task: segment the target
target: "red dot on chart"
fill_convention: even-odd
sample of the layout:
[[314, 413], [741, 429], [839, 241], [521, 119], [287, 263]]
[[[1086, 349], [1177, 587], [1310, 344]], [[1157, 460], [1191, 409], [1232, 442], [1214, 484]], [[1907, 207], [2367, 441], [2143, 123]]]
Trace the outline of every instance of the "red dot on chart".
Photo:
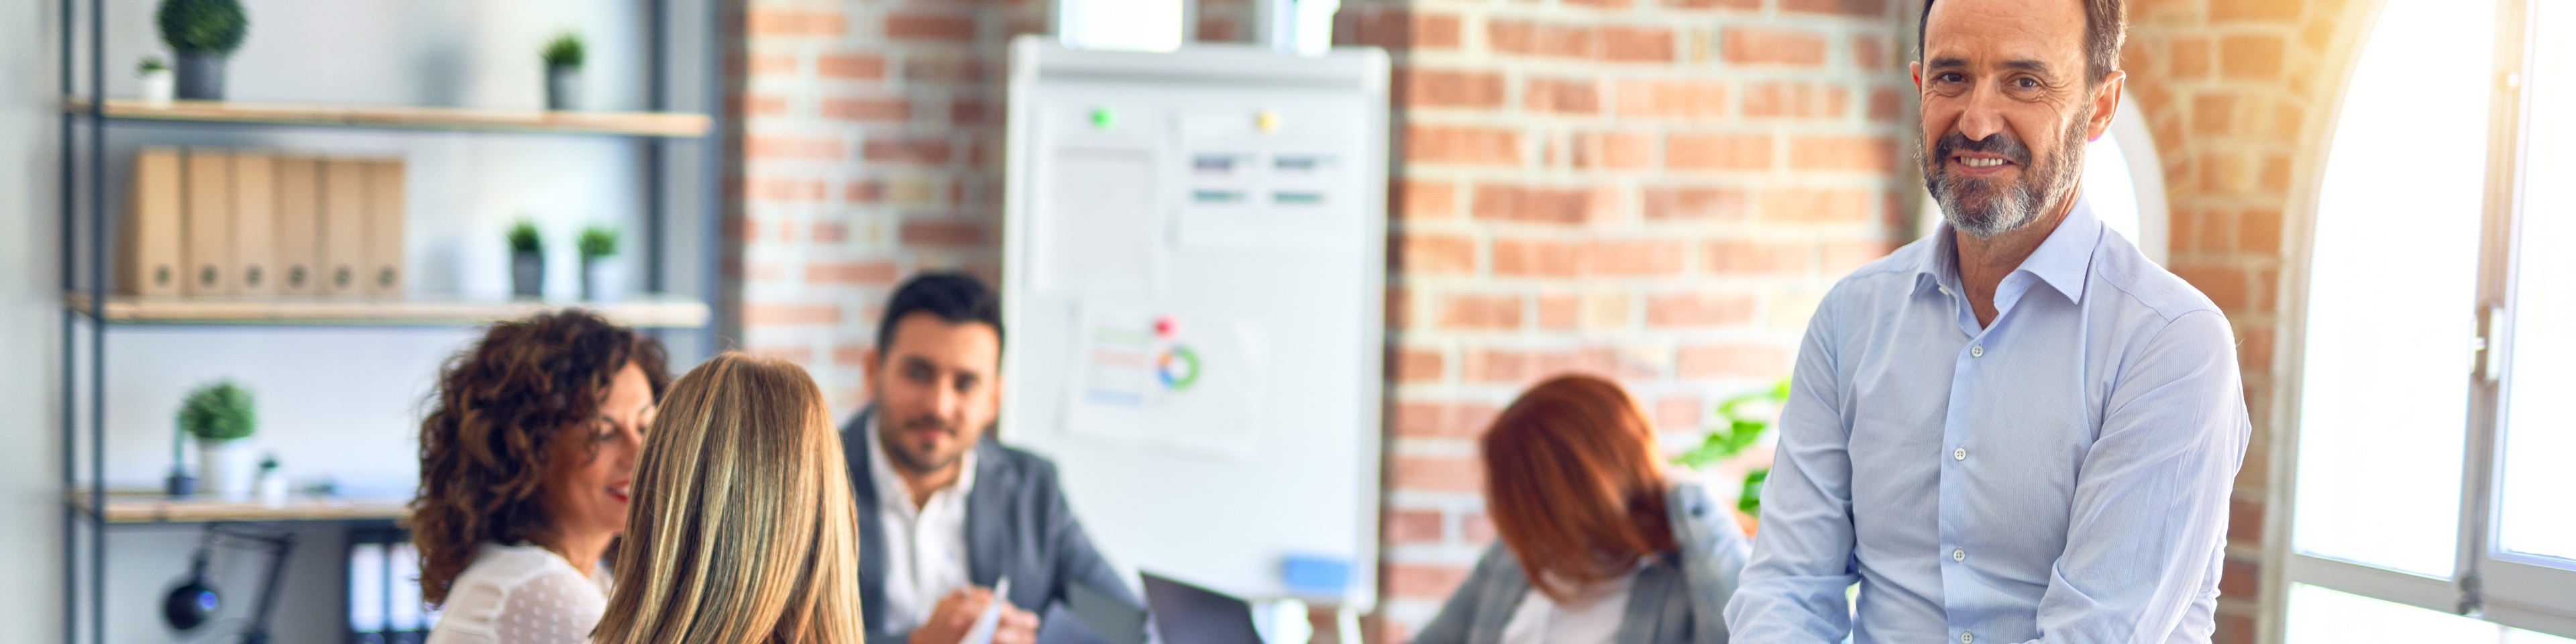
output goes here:
[[1177, 329], [1177, 323], [1171, 316], [1163, 316], [1156, 319], [1154, 323], [1154, 328], [1156, 335], [1164, 337], [1169, 337], [1175, 334]]

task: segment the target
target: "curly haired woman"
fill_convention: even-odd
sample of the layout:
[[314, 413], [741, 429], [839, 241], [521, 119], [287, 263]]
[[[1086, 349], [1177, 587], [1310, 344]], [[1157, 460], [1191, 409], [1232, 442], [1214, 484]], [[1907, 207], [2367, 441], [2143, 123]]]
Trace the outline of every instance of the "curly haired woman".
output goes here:
[[670, 383], [664, 350], [657, 341], [583, 311], [565, 310], [492, 325], [475, 345], [453, 358], [443, 368], [420, 431], [421, 476], [409, 526], [421, 557], [422, 598], [444, 609], [426, 644], [553, 644], [585, 641], [605, 609], [609, 578], [601, 566], [625, 524], [633, 469], [658, 399]]

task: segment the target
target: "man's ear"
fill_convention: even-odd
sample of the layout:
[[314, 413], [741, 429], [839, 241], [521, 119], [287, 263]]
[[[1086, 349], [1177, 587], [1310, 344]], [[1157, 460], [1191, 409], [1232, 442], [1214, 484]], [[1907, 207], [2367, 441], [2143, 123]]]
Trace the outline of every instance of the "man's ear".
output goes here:
[[2092, 108], [2087, 131], [2087, 141], [2097, 140], [2105, 134], [2112, 123], [2120, 105], [2125, 85], [2125, 71], [2113, 70], [2104, 77], [2092, 98]]
[[1914, 86], [1918, 89], [1918, 95], [1922, 92], [1923, 88], [1922, 76], [1923, 66], [1921, 61], [1914, 61], [1908, 63], [1909, 73]]

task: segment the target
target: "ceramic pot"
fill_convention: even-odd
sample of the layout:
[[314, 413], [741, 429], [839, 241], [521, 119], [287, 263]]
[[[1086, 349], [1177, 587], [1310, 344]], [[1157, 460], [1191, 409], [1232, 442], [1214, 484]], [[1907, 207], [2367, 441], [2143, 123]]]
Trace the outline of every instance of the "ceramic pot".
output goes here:
[[602, 303], [612, 303], [622, 300], [625, 290], [625, 273], [623, 265], [606, 258], [584, 260], [581, 285], [582, 299]]
[[218, 101], [223, 100], [224, 96], [226, 56], [220, 53], [196, 51], [178, 51], [176, 55], [176, 97], [180, 99]]
[[549, 66], [546, 72], [546, 108], [550, 110], [579, 110], [581, 82], [581, 68], [576, 66]]
[[175, 75], [170, 69], [163, 69], [140, 73], [138, 78], [141, 100], [150, 105], [157, 106], [166, 106], [173, 100], [175, 89]]
[[544, 270], [543, 254], [535, 252], [512, 252], [511, 259], [512, 294], [514, 298], [542, 299], [542, 289]]
[[252, 495], [259, 470], [260, 454], [249, 438], [222, 440], [198, 439], [200, 473], [205, 486], [223, 500], [238, 501], [249, 499]]

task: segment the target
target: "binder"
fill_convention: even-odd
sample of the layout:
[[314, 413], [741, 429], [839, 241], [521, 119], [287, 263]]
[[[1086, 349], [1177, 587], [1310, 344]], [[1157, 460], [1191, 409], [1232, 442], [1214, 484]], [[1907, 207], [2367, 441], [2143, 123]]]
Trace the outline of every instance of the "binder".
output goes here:
[[147, 147], [138, 152], [130, 182], [128, 213], [119, 237], [119, 256], [121, 260], [117, 288], [121, 294], [145, 297], [175, 296], [182, 294], [184, 193], [181, 151], [175, 148]]
[[233, 242], [231, 156], [228, 150], [192, 148], [185, 155], [185, 258], [187, 266], [182, 293], [192, 296], [218, 296], [235, 294], [238, 283], [231, 271], [231, 249]]
[[322, 197], [321, 294], [334, 297], [357, 297], [367, 292], [361, 273], [368, 265], [365, 256], [367, 245], [367, 206], [365, 162], [357, 159], [331, 158], [322, 161]]
[[405, 271], [405, 163], [400, 159], [367, 161], [367, 223], [365, 259], [367, 264], [365, 293], [375, 297], [398, 297], [403, 295], [407, 282]]
[[319, 294], [320, 275], [317, 268], [321, 255], [322, 237], [320, 167], [318, 159], [304, 156], [281, 156], [276, 159], [276, 233], [271, 264], [275, 277], [275, 294], [283, 296], [310, 296]]
[[276, 181], [276, 154], [267, 151], [243, 150], [234, 152], [231, 189], [233, 221], [232, 273], [237, 279], [236, 294], [253, 297], [269, 297], [277, 294], [278, 274], [274, 266], [277, 236]]

